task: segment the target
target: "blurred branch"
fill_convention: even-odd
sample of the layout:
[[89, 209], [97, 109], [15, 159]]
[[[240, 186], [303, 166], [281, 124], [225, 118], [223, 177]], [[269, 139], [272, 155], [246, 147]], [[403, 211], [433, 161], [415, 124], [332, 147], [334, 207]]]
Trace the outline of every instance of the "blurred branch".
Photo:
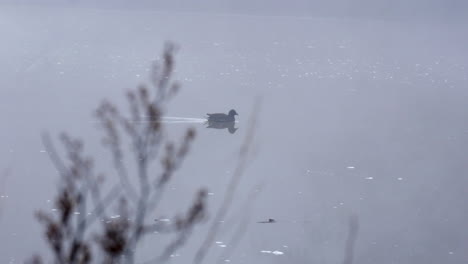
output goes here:
[[41, 136], [42, 140], [42, 142], [50, 159], [52, 163], [61, 175], [64, 175], [68, 173], [68, 169], [58, 154], [53, 144], [49, 134], [44, 132]]
[[242, 215], [242, 219], [235, 230], [231, 239], [228, 244], [229, 246], [226, 250], [222, 252], [216, 263], [221, 263], [229, 259], [236, 249], [246, 232], [251, 219], [252, 208], [259, 192], [258, 193], [259, 186], [255, 186], [244, 202], [243, 206], [241, 206], [242, 210], [241, 215]]
[[[172, 80], [174, 65], [173, 51], [177, 48], [171, 44], [167, 44], [164, 51], [162, 61], [154, 64], [151, 79], [153, 90], [142, 84], [126, 94], [129, 107], [129, 115], [124, 115], [111, 102], [103, 101], [96, 111], [96, 116], [102, 125], [104, 146], [110, 153], [119, 182], [104, 195], [101, 186], [103, 176], [94, 172], [93, 159], [84, 155], [84, 143], [65, 134], [60, 136], [65, 155], [60, 155], [48, 134], [42, 134], [42, 140], [52, 163], [59, 173], [61, 180], [58, 193], [55, 199], [56, 212], [52, 213], [37, 212], [37, 217], [44, 226], [46, 239], [54, 259], [55, 264], [85, 264], [93, 262], [111, 264], [123, 263], [134, 264], [139, 242], [152, 231], [159, 230], [176, 235], [173, 240], [165, 247], [161, 249], [161, 253], [155, 260], [165, 262], [172, 254], [186, 243], [196, 225], [206, 218], [206, 189], [200, 189], [184, 215], [175, 217], [176, 221], [169, 226], [155, 225], [148, 224], [149, 215], [156, 210], [168, 184], [187, 157], [195, 137], [194, 129], [187, 129], [185, 135], [177, 144], [168, 139], [160, 121], [169, 101], [179, 88], [179, 84]], [[243, 144], [240, 154], [240, 164], [235, 172], [235, 178], [240, 178], [247, 163], [248, 148]], [[107, 212], [119, 197], [117, 215], [108, 217]], [[154, 173], [150, 171], [154, 162], [160, 160], [160, 173]], [[229, 207], [234, 194], [229, 191], [224, 205]], [[149, 117], [151, 122], [132, 122], [141, 120], [143, 115]], [[95, 228], [95, 222], [98, 218], [104, 225], [100, 228]], [[253, 134], [252, 130], [248, 135], [245, 144], [249, 145]], [[31, 261], [34, 263], [42, 263], [38, 256]], [[92, 230], [96, 232], [92, 241], [89, 234]], [[238, 180], [233, 180], [230, 186], [237, 186]], [[130, 152], [131, 160], [123, 156]], [[226, 212], [222, 212], [217, 218], [223, 217]], [[251, 126], [256, 125], [253, 119]]]
[[126, 120], [122, 118], [115, 106], [113, 106], [110, 102], [104, 101], [101, 105], [96, 111], [96, 115], [102, 125], [106, 135], [103, 140], [103, 144], [108, 147], [111, 153], [113, 159], [114, 167], [119, 177], [120, 182], [122, 189], [126, 191], [128, 196], [132, 201], [136, 201], [138, 195], [136, 190], [130, 182], [128, 174], [127, 169], [123, 161], [123, 152], [121, 148], [121, 142], [119, 134], [116, 125], [114, 121], [115, 119], [130, 131], [129, 134], [134, 136], [134, 132], [131, 125], [127, 124]]
[[[8, 177], [9, 177], [11, 173], [11, 169], [9, 168], [5, 168], [7, 169], [4, 169], [1, 175], [0, 182], [0, 195], [4, 196], [6, 185], [6, 181]], [[2, 215], [2, 200], [0, 196], [0, 219]]]
[[166, 247], [163, 253], [159, 258], [159, 262], [165, 262], [176, 250], [184, 245], [188, 238], [194, 226], [199, 222], [205, 218], [206, 212], [206, 202], [207, 190], [200, 190], [197, 195], [196, 199], [192, 206], [188, 211], [184, 218], [178, 218], [176, 221], [176, 227], [178, 231], [178, 235], [175, 240]]
[[253, 113], [250, 119], [246, 135], [239, 152], [239, 160], [233, 174], [227, 187], [227, 189], [220, 207], [216, 213], [211, 225], [205, 238], [197, 252], [194, 259], [194, 263], [197, 264], [201, 263], [204, 259], [219, 230], [221, 222], [230, 208], [238, 186], [247, 164], [250, 158], [249, 151], [253, 141], [257, 125], [257, 117], [260, 107], [260, 102], [258, 97], [254, 105]]
[[345, 247], [344, 257], [343, 264], [352, 264], [354, 260], [354, 256], [355, 244], [356, 243], [359, 229], [359, 220], [357, 216], [356, 215], [352, 215], [349, 220], [348, 227], [348, 234], [346, 242]]

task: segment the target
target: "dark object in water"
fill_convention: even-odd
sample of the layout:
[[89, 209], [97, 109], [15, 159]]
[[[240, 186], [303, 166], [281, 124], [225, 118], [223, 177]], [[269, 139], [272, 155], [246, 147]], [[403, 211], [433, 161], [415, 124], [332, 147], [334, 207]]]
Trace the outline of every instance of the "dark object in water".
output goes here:
[[238, 115], [236, 111], [232, 109], [233, 110], [230, 110], [228, 114], [220, 113], [207, 114], [208, 116], [208, 122], [235, 122], [235, 115]]
[[256, 223], [275, 223], [276, 221], [274, 219], [270, 218], [266, 221], [261, 221]]
[[238, 128], [235, 128], [235, 122], [219, 122], [209, 121], [205, 124], [207, 124], [207, 128], [222, 129], [228, 129], [229, 133], [234, 134]]

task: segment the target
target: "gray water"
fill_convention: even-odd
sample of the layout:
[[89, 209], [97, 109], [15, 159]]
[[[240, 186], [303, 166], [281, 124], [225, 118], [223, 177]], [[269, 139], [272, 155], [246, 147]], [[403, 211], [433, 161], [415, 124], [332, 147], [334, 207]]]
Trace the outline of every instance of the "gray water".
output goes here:
[[[40, 133], [48, 130], [53, 136], [64, 130], [87, 141], [86, 150], [100, 162], [99, 169], [107, 172], [110, 162], [99, 142], [101, 136], [92, 112], [104, 97], [124, 107], [125, 91], [148, 80], [148, 71], [152, 61], [158, 57], [166, 40], [171, 40], [181, 46], [176, 58], [177, 78], [184, 86], [170, 106], [165, 124], [171, 137], [177, 140], [186, 127], [195, 127], [198, 135], [191, 154], [172, 182], [159, 216], [170, 217], [183, 210], [197, 189], [204, 186], [211, 192], [209, 201], [212, 213], [217, 208], [236, 163], [238, 150], [246, 133], [248, 120], [257, 97], [262, 101], [254, 146], [256, 154], [243, 177], [235, 202], [213, 246], [212, 260], [230, 246], [229, 241], [237, 223], [248, 217], [248, 230], [229, 261], [234, 263], [342, 263], [349, 215], [358, 215], [360, 225], [355, 255], [357, 263], [464, 263], [468, 258], [467, 166], [468, 132], [467, 118], [468, 46], [464, 22], [453, 23], [367, 19], [353, 19], [224, 15], [81, 9], [16, 7], [0, 7], [0, 169], [9, 169], [9, 175], [0, 179], [0, 263], [21, 263], [34, 253], [44, 252], [42, 230], [33, 215], [36, 210], [51, 210], [58, 177], [41, 144]], [[236, 133], [230, 134], [227, 130], [207, 129], [202, 121], [208, 112], [227, 112], [232, 107], [240, 114]], [[196, 229], [189, 243], [172, 259], [172, 263], [186, 263], [191, 260], [208, 224]], [[154, 256], [167, 240], [151, 236], [142, 245], [141, 261]], [[268, 218], [277, 219], [275, 224], [256, 224]], [[248, 201], [250, 210], [243, 210]]]

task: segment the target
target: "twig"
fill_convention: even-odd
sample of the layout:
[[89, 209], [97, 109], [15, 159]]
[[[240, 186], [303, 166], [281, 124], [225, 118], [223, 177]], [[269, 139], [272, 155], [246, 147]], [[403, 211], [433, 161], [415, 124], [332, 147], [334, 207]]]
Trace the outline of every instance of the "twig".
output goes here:
[[357, 240], [357, 237], [359, 229], [359, 220], [357, 216], [356, 215], [352, 215], [349, 220], [348, 230], [348, 234], [345, 248], [343, 264], [352, 264], [354, 260], [354, 256], [355, 244]]
[[259, 186], [255, 186], [241, 208], [244, 209], [242, 213], [243, 217], [242, 221], [235, 230], [234, 234], [228, 244], [229, 245], [228, 249], [223, 252], [218, 259], [217, 263], [222, 263], [232, 255], [236, 249], [239, 243], [245, 234], [251, 219], [251, 214], [252, 208], [255, 203], [254, 202], [258, 194], [257, 190]]
[[[11, 172], [11, 170], [10, 168], [6, 168], [2, 173], [0, 180], [0, 194], [4, 195], [4, 191], [6, 187], [6, 180], [9, 176]], [[2, 200], [0, 197], [0, 218], [2, 215]]]
[[55, 167], [59, 172], [61, 175], [65, 175], [69, 173], [67, 166], [65, 166], [63, 161], [61, 159], [56, 150], [48, 133], [44, 133], [42, 135], [41, 134], [42, 142], [51, 161]]
[[118, 198], [118, 194], [120, 193], [120, 188], [116, 184], [109, 192], [104, 198], [104, 199], [100, 200], [95, 208], [90, 212], [88, 218], [84, 221], [86, 221], [90, 224], [96, 220], [97, 219], [104, 219], [108, 218], [101, 212], [109, 205], [117, 198]]
[[209, 249], [220, 227], [220, 224], [230, 207], [246, 165], [249, 158], [249, 148], [253, 141], [257, 123], [257, 116], [260, 105], [258, 98], [254, 106], [254, 111], [249, 123], [246, 137], [240, 149], [239, 156], [239, 161], [235, 169], [227, 188], [227, 190], [220, 207], [216, 214], [208, 231], [208, 233], [205, 239], [202, 243], [195, 256], [194, 261], [195, 264], [200, 264], [203, 260]]

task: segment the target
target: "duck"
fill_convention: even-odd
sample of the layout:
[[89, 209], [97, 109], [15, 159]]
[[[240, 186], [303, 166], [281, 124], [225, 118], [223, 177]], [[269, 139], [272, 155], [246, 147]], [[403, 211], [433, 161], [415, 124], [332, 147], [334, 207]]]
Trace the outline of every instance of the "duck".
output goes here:
[[228, 114], [221, 113], [217, 113], [207, 114], [208, 116], [208, 122], [235, 122], [235, 116], [239, 114], [233, 109], [231, 110], [230, 110]]

